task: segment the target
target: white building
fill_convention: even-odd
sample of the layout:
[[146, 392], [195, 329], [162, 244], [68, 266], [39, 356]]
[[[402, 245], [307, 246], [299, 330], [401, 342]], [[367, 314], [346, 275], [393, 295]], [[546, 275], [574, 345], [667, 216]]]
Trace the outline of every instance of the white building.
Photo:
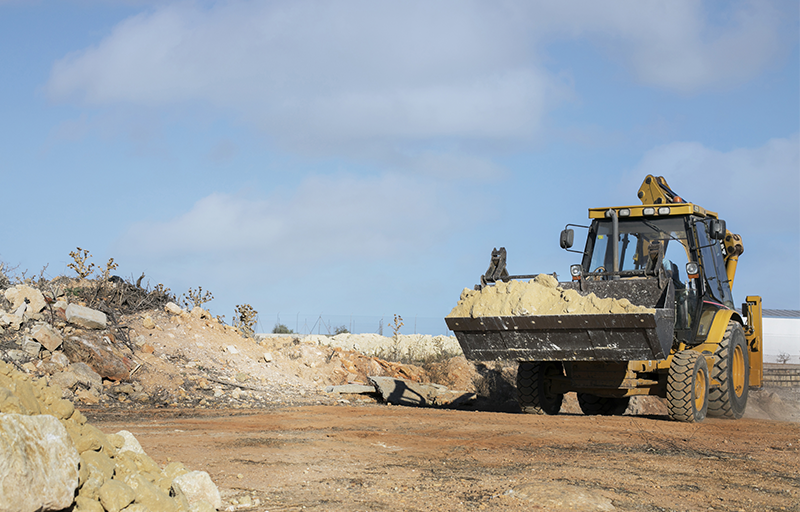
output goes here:
[[763, 340], [764, 362], [775, 363], [779, 354], [788, 354], [790, 358], [789, 363], [800, 364], [800, 311], [792, 310], [780, 310], [764, 309], [762, 313], [763, 319]]

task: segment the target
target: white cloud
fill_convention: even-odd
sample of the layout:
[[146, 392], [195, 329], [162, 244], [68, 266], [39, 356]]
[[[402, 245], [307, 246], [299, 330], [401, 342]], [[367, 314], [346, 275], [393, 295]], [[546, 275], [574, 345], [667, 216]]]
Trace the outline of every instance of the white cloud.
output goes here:
[[544, 115], [570, 93], [570, 87], [542, 65], [540, 54], [551, 41], [586, 38], [607, 48], [611, 56], [624, 62], [641, 82], [685, 92], [747, 80], [773, 59], [780, 41], [780, 22], [769, 3], [706, 4], [725, 12], [711, 17], [703, 4], [691, 0], [619, 2], [576, 1], [552, 3], [454, 1], [386, 3], [366, 1], [332, 2], [297, 0], [266, 2], [177, 3], [159, 7], [121, 22], [108, 37], [55, 63], [46, 89], [51, 98], [99, 106], [126, 104], [146, 106], [204, 105], [227, 111], [262, 128], [271, 139], [291, 148], [329, 152], [370, 151], [372, 145], [404, 152], [407, 146], [454, 141], [510, 142], [529, 141], [541, 128]]
[[[788, 138], [772, 139], [762, 146], [755, 148], [739, 148], [724, 152], [707, 147], [695, 142], [677, 142], [654, 148], [645, 154], [633, 173], [626, 179], [628, 188], [647, 174], [665, 177], [673, 189], [686, 200], [718, 212], [724, 217], [751, 226], [753, 232], [784, 233], [800, 234], [800, 138], [796, 134]], [[731, 224], [732, 231], [738, 229], [735, 224]]]
[[[138, 262], [166, 265], [192, 262], [206, 267], [204, 271], [213, 272], [211, 264], [223, 261], [228, 268], [240, 268], [242, 272], [252, 272], [256, 262], [259, 268], [280, 268], [282, 272], [304, 272], [316, 267], [383, 259], [401, 259], [442, 242], [446, 237], [456, 205], [454, 197], [431, 182], [391, 174], [376, 178], [358, 178], [351, 176], [315, 176], [307, 178], [295, 189], [276, 191], [266, 198], [254, 198], [241, 195], [214, 193], [196, 202], [189, 211], [172, 219], [156, 222], [140, 222], [130, 227], [117, 243], [116, 251]], [[479, 206], [464, 215], [469, 218], [480, 210]]]
[[667, 2], [653, 0], [645, 1], [583, 2], [570, 4], [572, 8], [563, 9], [561, 2], [551, 13], [556, 25], [575, 38], [583, 36], [606, 47], [611, 55], [625, 63], [642, 83], [691, 94], [709, 88], [729, 87], [748, 80], [770, 64], [780, 50], [785, 13], [781, 13], [771, 2], [758, 2], [746, 1], [723, 3], [678, 0]]
[[99, 45], [68, 56], [55, 64], [47, 89], [54, 99], [72, 98], [90, 105], [130, 103], [152, 106], [199, 102], [231, 110], [264, 128], [269, 135], [291, 145], [351, 143], [385, 137], [414, 140], [442, 137], [479, 138], [506, 138], [528, 133], [536, 127], [554, 85], [546, 74], [525, 65], [524, 51], [514, 45], [525, 38], [518, 22], [515, 37], [502, 35], [495, 24], [485, 25], [477, 8], [453, 9], [454, 4], [419, 4], [410, 8], [370, 2], [333, 3], [307, 2], [228, 3], [205, 9], [192, 4], [176, 4], [125, 20]]

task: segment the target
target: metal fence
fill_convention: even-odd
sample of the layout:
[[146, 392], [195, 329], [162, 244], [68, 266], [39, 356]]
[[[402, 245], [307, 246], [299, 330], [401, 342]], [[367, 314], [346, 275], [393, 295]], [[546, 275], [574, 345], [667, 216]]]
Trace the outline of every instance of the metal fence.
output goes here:
[[346, 331], [352, 333], [375, 333], [391, 337], [397, 327], [399, 334], [413, 334], [452, 335], [445, 324], [444, 317], [422, 317], [411, 315], [399, 315], [402, 319], [402, 325], [397, 325], [394, 314], [379, 316], [348, 315], [307, 314], [301, 313], [291, 314], [281, 313], [259, 314], [259, 320], [256, 328], [257, 332], [270, 333], [279, 325], [284, 326], [295, 333], [302, 334], [335, 334]]

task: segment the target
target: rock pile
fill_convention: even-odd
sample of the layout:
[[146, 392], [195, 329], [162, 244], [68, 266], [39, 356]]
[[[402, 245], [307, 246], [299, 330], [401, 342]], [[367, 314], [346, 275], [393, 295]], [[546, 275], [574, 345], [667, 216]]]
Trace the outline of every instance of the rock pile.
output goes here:
[[479, 291], [464, 289], [457, 305], [447, 317], [453, 317], [516, 316], [577, 314], [640, 313], [652, 312], [654, 310], [632, 304], [626, 299], [599, 298], [593, 293], [584, 296], [571, 289], [566, 290], [558, 286], [558, 281], [551, 275], [541, 274], [529, 282], [513, 280], [508, 282], [498, 282], [493, 286], [488, 286]]
[[145, 453], [131, 433], [123, 431], [107, 436], [88, 423], [84, 415], [69, 401], [61, 398], [62, 391], [58, 386], [48, 385], [44, 379], [35, 379], [0, 360], [0, 512], [15, 511], [59, 510], [71, 507], [74, 512], [209, 512], [221, 507], [220, 494], [207, 473], [187, 470], [180, 462], [172, 462], [162, 468]]

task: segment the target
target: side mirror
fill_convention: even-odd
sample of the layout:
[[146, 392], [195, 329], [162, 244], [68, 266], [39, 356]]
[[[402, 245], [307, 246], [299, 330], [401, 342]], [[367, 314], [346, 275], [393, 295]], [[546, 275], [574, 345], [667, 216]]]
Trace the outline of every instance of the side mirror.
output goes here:
[[710, 238], [717, 240], [722, 240], [725, 238], [727, 230], [726, 229], [726, 222], [721, 219], [711, 219], [710, 224]]
[[561, 232], [560, 239], [560, 247], [563, 249], [568, 249], [572, 247], [574, 240], [574, 229], [566, 229]]

